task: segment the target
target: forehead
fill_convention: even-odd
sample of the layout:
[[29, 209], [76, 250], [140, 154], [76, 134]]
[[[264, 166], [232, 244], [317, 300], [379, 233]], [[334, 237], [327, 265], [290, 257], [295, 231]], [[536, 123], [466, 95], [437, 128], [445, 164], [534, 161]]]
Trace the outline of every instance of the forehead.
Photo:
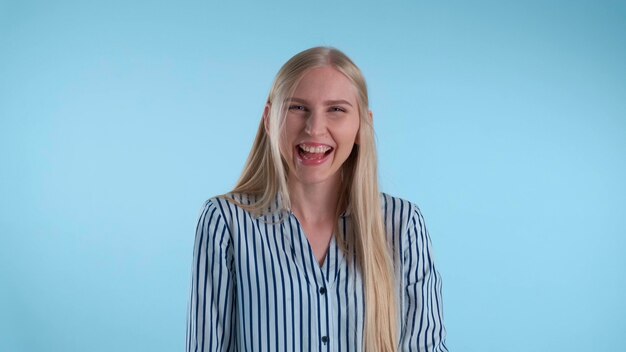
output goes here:
[[294, 92], [294, 97], [314, 101], [339, 100], [344, 99], [356, 105], [356, 89], [348, 77], [337, 70], [331, 67], [314, 68], [307, 72], [301, 79]]

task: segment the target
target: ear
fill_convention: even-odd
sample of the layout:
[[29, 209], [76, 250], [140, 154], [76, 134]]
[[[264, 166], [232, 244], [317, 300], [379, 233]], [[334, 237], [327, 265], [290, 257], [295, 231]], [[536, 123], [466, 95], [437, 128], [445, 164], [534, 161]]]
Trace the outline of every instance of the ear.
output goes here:
[[263, 116], [263, 121], [266, 134], [268, 135], [270, 134], [269, 131], [270, 131], [269, 127], [269, 114], [271, 107], [271, 105], [268, 101], [265, 106]]

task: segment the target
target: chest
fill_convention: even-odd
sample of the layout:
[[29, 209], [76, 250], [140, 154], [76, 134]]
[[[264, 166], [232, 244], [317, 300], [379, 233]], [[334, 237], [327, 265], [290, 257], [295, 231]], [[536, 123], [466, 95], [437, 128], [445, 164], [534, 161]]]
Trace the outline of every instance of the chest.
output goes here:
[[364, 308], [364, 294], [361, 274], [345, 256], [335, 240], [336, 236], [343, 236], [343, 232], [327, 237], [326, 258], [320, 266], [314, 248], [316, 241], [309, 242], [302, 227], [292, 219], [279, 224], [250, 223], [236, 233], [233, 243], [233, 262], [235, 269], [238, 331], [242, 334], [251, 334], [247, 341], [253, 340], [253, 336], [259, 327], [278, 327], [259, 334], [277, 342], [288, 350], [319, 350], [321, 346], [334, 350], [353, 351], [355, 347], [361, 348]]
[[326, 224], [319, 224], [315, 225], [303, 223], [301, 225], [303, 231], [302, 231], [319, 266], [322, 267], [327, 256], [333, 236], [334, 224], [330, 223]]

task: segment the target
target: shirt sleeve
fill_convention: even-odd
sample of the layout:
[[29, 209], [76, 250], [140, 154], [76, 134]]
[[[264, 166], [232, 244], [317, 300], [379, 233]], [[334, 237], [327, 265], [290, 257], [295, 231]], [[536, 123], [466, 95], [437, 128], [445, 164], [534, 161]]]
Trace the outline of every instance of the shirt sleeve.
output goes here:
[[400, 340], [400, 351], [448, 351], [445, 341], [446, 333], [443, 319], [442, 296], [442, 287], [441, 278], [435, 267], [431, 245], [431, 241], [419, 208], [414, 205], [407, 229], [408, 244], [403, 251], [403, 261], [402, 280], [403, 284], [402, 324]]
[[186, 352], [197, 351], [218, 352], [216, 351], [232, 351], [236, 350], [235, 337], [235, 306], [235, 283], [232, 262], [232, 244], [230, 231], [223, 217], [219, 206], [212, 200], [208, 200], [201, 211], [196, 230], [193, 258], [193, 265], [186, 335]]

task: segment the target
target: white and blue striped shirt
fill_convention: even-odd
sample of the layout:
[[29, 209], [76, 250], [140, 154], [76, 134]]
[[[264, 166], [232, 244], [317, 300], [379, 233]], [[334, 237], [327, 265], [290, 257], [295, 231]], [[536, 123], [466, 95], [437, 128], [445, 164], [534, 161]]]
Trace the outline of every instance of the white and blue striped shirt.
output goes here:
[[[326, 257], [321, 268], [294, 213], [287, 213], [284, 222], [278, 222], [278, 213], [257, 217], [223, 198], [213, 198], [205, 202], [198, 221], [194, 248], [191, 290], [188, 317], [186, 349], [192, 351], [363, 351], [364, 292], [360, 274], [352, 260], [348, 260], [333, 237]], [[391, 245], [398, 292], [401, 351], [446, 351], [440, 276], [434, 265], [430, 239], [419, 208], [408, 201], [382, 193], [381, 197], [386, 231]], [[340, 216], [337, 236], [345, 236], [350, 226], [350, 215], [345, 213]], [[247, 205], [252, 200], [237, 195], [237, 199]]]

